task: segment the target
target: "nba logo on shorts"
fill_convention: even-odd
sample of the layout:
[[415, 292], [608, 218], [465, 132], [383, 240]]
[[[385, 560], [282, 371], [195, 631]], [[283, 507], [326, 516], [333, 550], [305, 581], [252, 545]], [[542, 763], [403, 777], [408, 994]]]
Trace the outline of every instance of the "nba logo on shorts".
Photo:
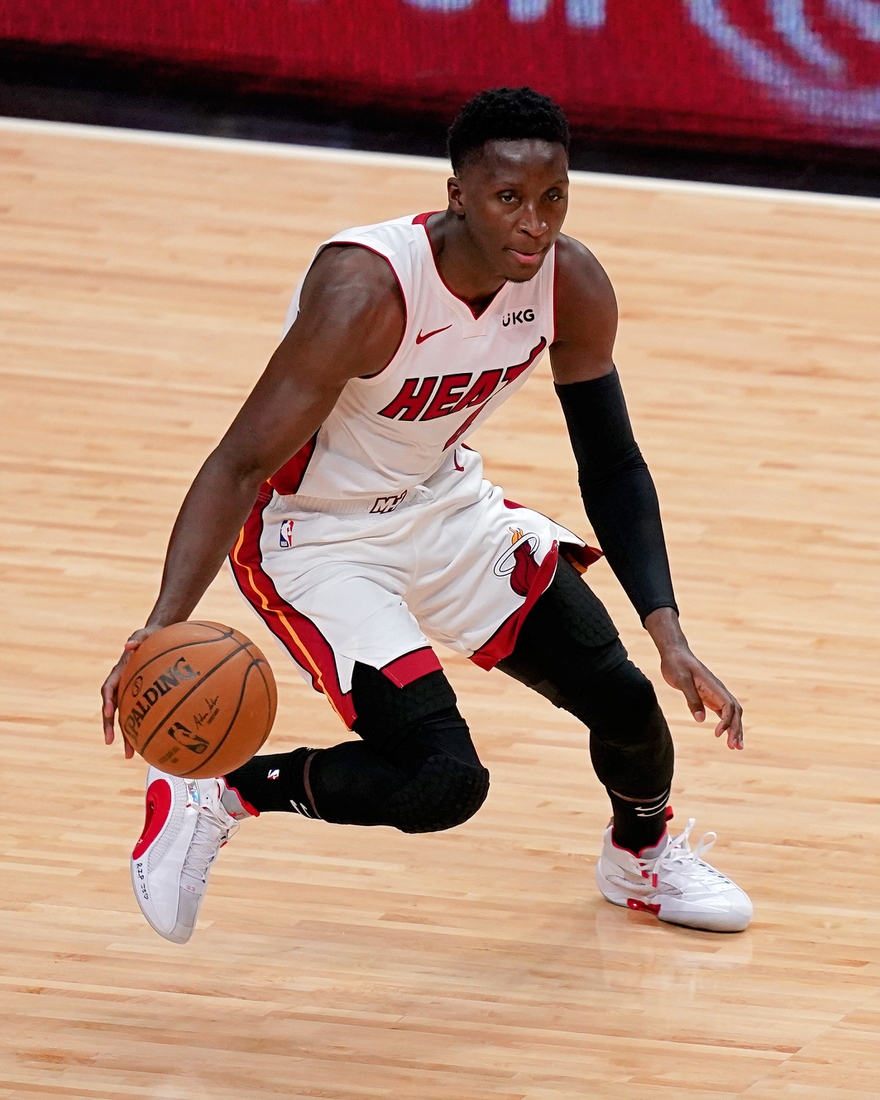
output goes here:
[[282, 522], [280, 529], [280, 548], [285, 549], [291, 548], [293, 544], [293, 536], [294, 520], [289, 519]]

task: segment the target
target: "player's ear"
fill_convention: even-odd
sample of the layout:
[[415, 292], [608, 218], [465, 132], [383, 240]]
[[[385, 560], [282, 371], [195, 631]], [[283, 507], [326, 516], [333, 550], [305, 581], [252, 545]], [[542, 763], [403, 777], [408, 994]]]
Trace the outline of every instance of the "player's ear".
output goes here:
[[450, 209], [459, 217], [463, 217], [465, 213], [461, 183], [457, 177], [453, 176], [447, 180], [447, 190]]

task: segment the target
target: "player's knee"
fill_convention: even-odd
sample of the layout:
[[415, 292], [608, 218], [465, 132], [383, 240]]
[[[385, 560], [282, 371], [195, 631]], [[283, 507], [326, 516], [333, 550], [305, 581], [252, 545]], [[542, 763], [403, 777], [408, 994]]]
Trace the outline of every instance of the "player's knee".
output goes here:
[[659, 704], [653, 684], [637, 667], [627, 660], [603, 675], [597, 689], [603, 703], [602, 710], [612, 719], [615, 727], [633, 729], [652, 727], [655, 713], [659, 713]]
[[590, 749], [595, 770], [603, 784], [618, 792], [639, 792], [665, 789], [671, 781], [674, 765], [674, 745], [653, 686], [646, 676], [629, 662], [615, 670], [606, 694], [591, 723]]
[[446, 830], [462, 824], [474, 815], [484, 802], [489, 789], [489, 772], [482, 766], [466, 763], [444, 752], [429, 757], [414, 777], [391, 797], [388, 806], [389, 823], [404, 832], [419, 833]]

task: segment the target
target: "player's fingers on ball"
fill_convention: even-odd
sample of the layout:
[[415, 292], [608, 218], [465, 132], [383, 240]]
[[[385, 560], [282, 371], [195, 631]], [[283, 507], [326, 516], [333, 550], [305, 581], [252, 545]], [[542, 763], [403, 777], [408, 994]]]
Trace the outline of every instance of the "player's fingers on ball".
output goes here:
[[124, 650], [122, 655], [105, 680], [102, 686], [101, 691], [103, 702], [103, 712], [106, 717], [112, 718], [116, 711], [119, 685], [121, 680], [123, 670], [129, 659], [130, 654]]
[[105, 743], [111, 744], [114, 736], [114, 721], [116, 710], [116, 695], [115, 684], [110, 683], [112, 678], [108, 677], [101, 689], [102, 703], [102, 722], [105, 738]]
[[123, 654], [113, 667], [104, 682], [102, 689], [102, 693], [108, 688], [111, 692], [115, 700], [116, 693], [121, 676], [122, 670], [127, 661], [127, 656], [123, 651]]
[[105, 744], [112, 744], [115, 737], [115, 714], [109, 716], [105, 715], [103, 718], [103, 727]]

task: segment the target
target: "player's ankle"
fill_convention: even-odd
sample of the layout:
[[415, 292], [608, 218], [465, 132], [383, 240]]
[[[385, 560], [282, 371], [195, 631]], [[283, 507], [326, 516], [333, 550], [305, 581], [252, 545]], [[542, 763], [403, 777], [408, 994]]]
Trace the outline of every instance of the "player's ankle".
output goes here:
[[[223, 784], [230, 793], [230, 804], [252, 815], [268, 812], [295, 812], [307, 817], [319, 817], [312, 800], [308, 779], [311, 761], [320, 750], [303, 747], [287, 753], [260, 755], [223, 778]], [[223, 802], [228, 812], [233, 813], [224, 797]]]
[[256, 817], [260, 815], [260, 811], [247, 801], [235, 787], [229, 784], [223, 776], [217, 779], [220, 791], [220, 802], [228, 814], [236, 820], [241, 820], [251, 817]]
[[663, 793], [636, 798], [608, 789], [613, 812], [613, 825], [612, 838], [615, 845], [637, 855], [643, 851], [657, 846], [666, 834], [666, 823], [673, 813], [668, 806], [669, 788]]
[[640, 844], [639, 839], [627, 838], [630, 843], [624, 843], [619, 839], [614, 827], [612, 827], [612, 842], [616, 847], [629, 852], [638, 858], [645, 859], [651, 859], [656, 857], [666, 845], [669, 833], [665, 827], [659, 838]]

